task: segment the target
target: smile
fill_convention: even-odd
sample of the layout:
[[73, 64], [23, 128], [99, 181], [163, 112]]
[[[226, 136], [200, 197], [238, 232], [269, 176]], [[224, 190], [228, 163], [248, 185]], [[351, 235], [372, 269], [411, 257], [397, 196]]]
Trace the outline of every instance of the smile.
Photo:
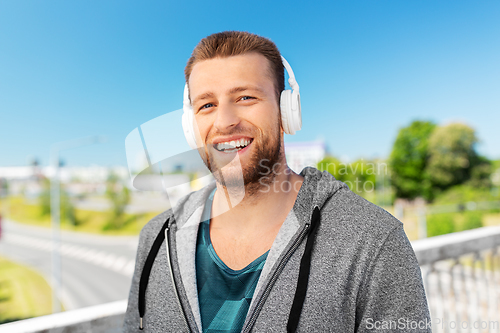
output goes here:
[[238, 140], [218, 143], [213, 145], [215, 149], [221, 152], [230, 153], [238, 152], [239, 151], [245, 148], [253, 142], [253, 139], [245, 139], [243, 138]]

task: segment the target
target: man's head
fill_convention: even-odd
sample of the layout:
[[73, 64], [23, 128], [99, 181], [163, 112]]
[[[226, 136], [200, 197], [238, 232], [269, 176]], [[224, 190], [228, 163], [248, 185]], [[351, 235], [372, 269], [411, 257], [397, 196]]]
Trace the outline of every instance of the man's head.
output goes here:
[[[284, 162], [282, 133], [279, 100], [281, 92], [284, 88], [284, 72], [280, 54], [275, 45], [265, 38], [244, 32], [224, 32], [206, 37], [197, 46], [188, 62], [185, 72], [194, 116], [200, 135], [197, 139], [202, 141], [204, 148], [199, 151], [208, 168], [212, 171], [218, 182], [227, 187], [234, 187], [243, 180], [247, 190], [260, 187], [273, 179], [266, 176], [272, 166]], [[238, 148], [230, 149], [239, 144]]]

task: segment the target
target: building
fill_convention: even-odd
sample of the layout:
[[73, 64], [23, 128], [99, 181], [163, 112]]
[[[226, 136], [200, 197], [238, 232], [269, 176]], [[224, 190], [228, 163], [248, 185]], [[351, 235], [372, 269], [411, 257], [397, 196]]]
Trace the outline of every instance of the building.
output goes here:
[[327, 152], [325, 141], [319, 140], [318, 141], [285, 143], [285, 152], [288, 166], [296, 173], [300, 173], [302, 169], [308, 166], [316, 167], [316, 164], [320, 161], [326, 156]]

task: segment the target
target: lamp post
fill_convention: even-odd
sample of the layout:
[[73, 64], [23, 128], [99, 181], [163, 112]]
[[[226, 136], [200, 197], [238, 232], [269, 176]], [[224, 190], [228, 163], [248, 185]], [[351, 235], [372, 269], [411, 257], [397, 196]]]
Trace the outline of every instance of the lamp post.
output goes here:
[[52, 307], [53, 313], [61, 312], [61, 305], [60, 301], [61, 293], [61, 269], [60, 246], [60, 190], [59, 181], [60, 153], [61, 151], [88, 145], [104, 142], [105, 138], [101, 136], [92, 136], [66, 141], [53, 144], [51, 148], [51, 165], [54, 171], [51, 181], [50, 193], [52, 238]]

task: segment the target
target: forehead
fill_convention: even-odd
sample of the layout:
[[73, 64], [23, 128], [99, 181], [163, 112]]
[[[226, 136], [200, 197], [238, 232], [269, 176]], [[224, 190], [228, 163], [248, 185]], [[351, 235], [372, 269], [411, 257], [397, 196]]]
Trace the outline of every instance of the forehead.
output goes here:
[[195, 97], [196, 94], [203, 93], [207, 91], [226, 89], [230, 89], [240, 85], [251, 84], [260, 86], [264, 89], [273, 88], [274, 83], [272, 79], [270, 62], [263, 55], [253, 52], [241, 55], [199, 61], [193, 67], [189, 80], [189, 87], [191, 98]]

